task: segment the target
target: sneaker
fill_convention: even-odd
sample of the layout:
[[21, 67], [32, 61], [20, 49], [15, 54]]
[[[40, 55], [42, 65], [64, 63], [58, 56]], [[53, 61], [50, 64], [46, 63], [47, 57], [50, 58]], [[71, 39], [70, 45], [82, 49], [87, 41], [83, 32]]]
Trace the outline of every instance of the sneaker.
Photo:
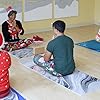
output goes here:
[[43, 42], [43, 38], [40, 37], [36, 35], [37, 36], [33, 36], [33, 41], [36, 42]]

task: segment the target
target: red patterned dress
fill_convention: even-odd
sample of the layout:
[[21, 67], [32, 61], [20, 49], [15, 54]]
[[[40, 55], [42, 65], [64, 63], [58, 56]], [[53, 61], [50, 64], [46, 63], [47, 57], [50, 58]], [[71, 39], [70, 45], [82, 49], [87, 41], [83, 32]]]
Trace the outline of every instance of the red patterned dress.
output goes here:
[[9, 54], [7, 53], [9, 52], [4, 51], [0, 51], [0, 98], [2, 98], [8, 95], [10, 91], [10, 87], [9, 78], [9, 71], [8, 70], [11, 64], [11, 59]]

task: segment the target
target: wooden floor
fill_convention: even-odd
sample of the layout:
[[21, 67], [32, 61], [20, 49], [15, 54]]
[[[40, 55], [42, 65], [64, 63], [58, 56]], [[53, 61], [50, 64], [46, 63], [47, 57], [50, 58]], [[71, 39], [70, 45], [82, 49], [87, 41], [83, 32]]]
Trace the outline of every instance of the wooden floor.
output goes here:
[[[28, 100], [99, 100], [100, 98], [100, 91], [99, 91], [92, 93], [86, 94], [82, 96], [77, 95], [68, 89], [66, 89], [48, 80], [34, 72], [25, 68], [24, 66], [19, 63], [17, 59], [12, 57], [12, 65], [10, 69], [10, 82], [12, 87], [13, 87], [22, 93], [27, 99]], [[88, 74], [100, 79], [100, 53], [78, 46], [75, 45], [74, 54], [74, 56], [76, 64], [77, 69], [78, 69]], [[80, 42], [88, 40], [95, 39], [95, 36], [97, 32], [99, 27], [95, 25], [90, 25], [92, 26], [87, 26], [76, 28], [71, 28], [67, 30], [66, 31], [66, 35], [70, 36], [74, 41], [76, 44], [76, 42]], [[44, 40], [48, 42], [52, 36], [52, 31], [48, 32], [36, 33], [33, 34], [37, 34], [40, 36], [44, 38]], [[33, 35], [31, 34], [25, 34], [24, 37], [30, 37]]]

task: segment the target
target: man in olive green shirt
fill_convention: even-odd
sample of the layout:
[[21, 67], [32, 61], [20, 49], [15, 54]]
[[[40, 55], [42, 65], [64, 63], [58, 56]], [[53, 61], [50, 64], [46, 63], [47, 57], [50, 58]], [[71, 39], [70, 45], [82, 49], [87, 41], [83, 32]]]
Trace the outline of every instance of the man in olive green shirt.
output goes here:
[[[44, 68], [48, 69], [49, 72], [52, 72], [52, 75], [54, 72], [55, 76], [57, 74], [58, 76], [58, 73], [64, 76], [67, 75], [72, 74], [75, 69], [75, 65], [73, 55], [73, 51], [74, 45], [73, 40], [69, 37], [64, 35], [64, 33], [66, 25], [63, 21], [59, 20], [58, 20], [54, 22], [52, 26], [54, 31], [54, 39], [49, 42], [47, 46], [46, 51], [43, 57], [44, 58], [44, 62], [39, 62], [39, 59], [43, 56], [37, 55], [33, 58], [35, 59], [33, 59], [36, 64]], [[51, 56], [53, 56], [53, 60], [51, 60]]]

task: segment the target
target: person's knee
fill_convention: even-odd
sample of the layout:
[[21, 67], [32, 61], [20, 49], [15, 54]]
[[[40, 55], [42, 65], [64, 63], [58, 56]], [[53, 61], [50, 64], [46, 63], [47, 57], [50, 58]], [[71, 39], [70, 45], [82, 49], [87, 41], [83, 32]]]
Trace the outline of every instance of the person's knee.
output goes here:
[[42, 56], [38, 54], [39, 55], [35, 55], [33, 59], [34, 63], [37, 63]]

